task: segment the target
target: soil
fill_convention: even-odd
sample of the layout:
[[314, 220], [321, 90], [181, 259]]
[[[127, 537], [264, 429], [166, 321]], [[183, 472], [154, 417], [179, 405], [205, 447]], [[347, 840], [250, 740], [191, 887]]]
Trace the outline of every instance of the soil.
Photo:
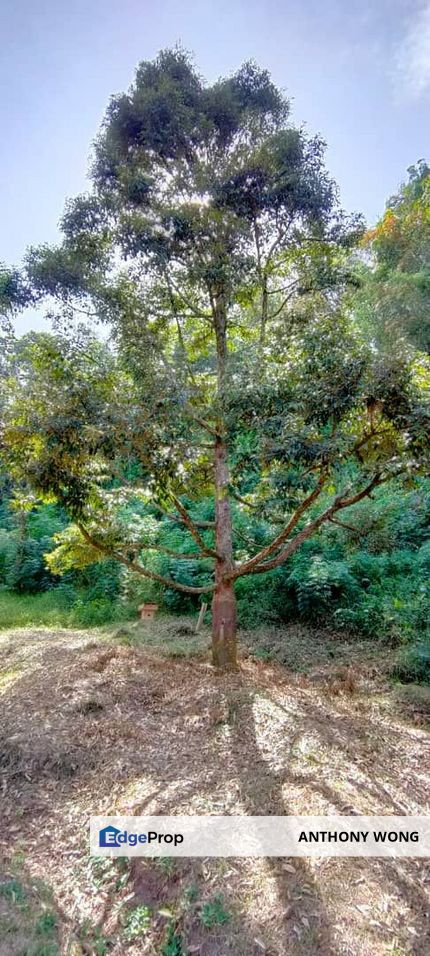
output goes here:
[[[168, 658], [154, 647], [121, 645], [114, 637], [86, 632], [34, 629], [0, 634], [0, 795], [1, 801], [0, 954], [23, 954], [164, 954], [168, 956], [262, 956], [427, 956], [430, 952], [430, 866], [427, 860], [334, 859], [105, 860], [88, 857], [88, 825], [90, 814], [192, 813], [241, 814], [429, 814], [430, 738], [423, 713], [402, 705], [386, 677], [386, 652], [349, 654], [349, 663], [324, 663], [302, 675], [279, 664], [243, 657], [238, 673], [220, 676], [202, 654], [185, 659]], [[51, 894], [58, 924], [58, 949], [23, 949], [18, 901], [2, 896], [2, 887], [15, 878], [34, 889], [37, 879]], [[15, 906], [16, 932], [1, 930]]]

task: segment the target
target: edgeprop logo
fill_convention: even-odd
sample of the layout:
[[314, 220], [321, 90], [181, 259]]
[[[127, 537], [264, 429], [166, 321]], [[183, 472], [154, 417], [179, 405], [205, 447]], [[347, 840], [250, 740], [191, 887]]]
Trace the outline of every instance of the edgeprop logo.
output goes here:
[[103, 848], [113, 848], [125, 846], [135, 846], [139, 844], [146, 844], [163, 843], [178, 846], [183, 842], [184, 838], [183, 834], [177, 833], [165, 833], [161, 834], [156, 831], [150, 831], [140, 834], [133, 832], [123, 831], [113, 825], [109, 825], [99, 830], [99, 846]]

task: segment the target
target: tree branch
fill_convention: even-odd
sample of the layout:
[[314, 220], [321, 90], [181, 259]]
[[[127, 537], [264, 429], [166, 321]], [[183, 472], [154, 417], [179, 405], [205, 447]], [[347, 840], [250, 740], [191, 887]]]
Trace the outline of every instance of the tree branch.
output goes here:
[[239, 502], [252, 509], [259, 510], [259, 505], [249, 502], [245, 499], [237, 492], [230, 486], [229, 490], [231, 495]]
[[296, 526], [302, 516], [319, 496], [321, 492], [328, 473], [324, 470], [321, 474], [313, 491], [308, 495], [297, 509], [290, 520], [287, 525], [273, 541], [259, 552], [255, 556], [236, 568], [232, 577], [235, 578], [250, 573], [267, 557], [280, 547], [287, 539], [292, 531]]
[[359, 536], [365, 535], [365, 532], [334, 517], [327, 519], [332, 523]]
[[170, 275], [170, 282], [175, 292], [194, 316], [197, 318], [203, 319], [208, 322], [212, 325], [212, 317], [210, 313], [203, 312], [197, 309], [194, 305], [178, 288]]
[[[170, 512], [161, 505], [159, 503], [151, 502], [150, 506], [161, 512], [166, 517], [173, 522], [180, 524], [184, 524], [185, 520], [179, 515]], [[201, 528], [215, 530], [215, 521], [208, 521], [197, 519], [192, 519], [193, 523], [196, 528]]]
[[216, 559], [218, 558], [217, 552], [213, 549], [208, 547], [205, 543], [198, 530], [198, 528], [180, 501], [176, 496], [172, 495], [172, 499], [190, 533], [201, 549], [202, 553]]
[[146, 569], [135, 560], [127, 558], [121, 553], [97, 540], [82, 524], [77, 523], [80, 532], [87, 542], [97, 550], [117, 560], [131, 570], [151, 580], [157, 581], [167, 587], [189, 594], [200, 594], [210, 592], [214, 590], [215, 586], [214, 584], [202, 587], [194, 587], [185, 585]]
[[199, 552], [185, 553], [180, 553], [161, 545], [153, 543], [147, 544], [143, 544], [139, 543], [139, 547], [143, 550], [154, 550], [178, 560], [208, 560], [207, 556], [200, 551]]
[[[239, 574], [258, 573], [274, 569], [284, 563], [297, 549], [302, 543], [306, 540], [325, 522], [331, 520], [333, 514], [342, 509], [350, 506], [371, 495], [372, 490], [385, 480], [378, 473], [366, 487], [359, 492], [349, 498], [345, 498], [338, 496], [330, 506], [315, 519], [303, 528], [287, 545], [282, 551], [271, 560], [257, 565], [254, 562], [248, 562], [241, 568], [246, 570], [237, 569]], [[252, 568], [248, 570], [250, 563], [252, 563]]]

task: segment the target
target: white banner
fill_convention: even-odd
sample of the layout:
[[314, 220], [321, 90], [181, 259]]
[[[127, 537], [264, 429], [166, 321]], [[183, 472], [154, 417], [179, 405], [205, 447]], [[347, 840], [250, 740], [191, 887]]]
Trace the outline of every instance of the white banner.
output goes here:
[[292, 857], [296, 856], [313, 857], [335, 856], [340, 857], [430, 857], [430, 816], [207, 816], [170, 816], [116, 817], [92, 816], [90, 824], [90, 853], [99, 856], [184, 857]]

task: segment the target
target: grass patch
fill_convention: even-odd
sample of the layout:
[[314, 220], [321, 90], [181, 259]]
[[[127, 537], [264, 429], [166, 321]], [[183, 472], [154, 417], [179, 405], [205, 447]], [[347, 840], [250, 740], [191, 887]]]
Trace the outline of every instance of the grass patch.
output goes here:
[[166, 937], [161, 949], [162, 956], [185, 956], [186, 951], [184, 950], [183, 943], [183, 936], [175, 928], [173, 924], [170, 924], [167, 929]]
[[427, 639], [403, 649], [399, 655], [398, 661], [393, 671], [393, 676], [404, 683], [430, 685], [430, 640]]
[[84, 951], [79, 947], [79, 955], [81, 952], [89, 953], [93, 956], [106, 956], [110, 948], [110, 943], [109, 938], [105, 936], [98, 926], [92, 924], [90, 920], [86, 920], [79, 929], [79, 941], [84, 947]]
[[217, 894], [213, 899], [206, 902], [202, 905], [200, 916], [200, 921], [206, 929], [211, 929], [218, 925], [222, 925], [230, 920], [230, 914], [225, 906], [224, 898], [221, 894]]
[[60, 952], [58, 933], [58, 916], [52, 905], [52, 895], [50, 889], [39, 880], [32, 880], [21, 874], [21, 869], [18, 874], [9, 874], [0, 884], [0, 902], [1, 906], [0, 925], [0, 950], [6, 952], [12, 956], [59, 956]]
[[430, 686], [410, 683], [411, 684], [397, 684], [395, 687], [395, 695], [397, 700], [399, 700], [404, 707], [428, 719], [430, 716]]
[[73, 602], [68, 594], [64, 595], [59, 588], [35, 595], [20, 595], [3, 590], [0, 595], [0, 629], [4, 629], [39, 626], [66, 628], [91, 628], [133, 619], [136, 615], [136, 609], [128, 605], [118, 605], [106, 600], [86, 600], [80, 597]]

